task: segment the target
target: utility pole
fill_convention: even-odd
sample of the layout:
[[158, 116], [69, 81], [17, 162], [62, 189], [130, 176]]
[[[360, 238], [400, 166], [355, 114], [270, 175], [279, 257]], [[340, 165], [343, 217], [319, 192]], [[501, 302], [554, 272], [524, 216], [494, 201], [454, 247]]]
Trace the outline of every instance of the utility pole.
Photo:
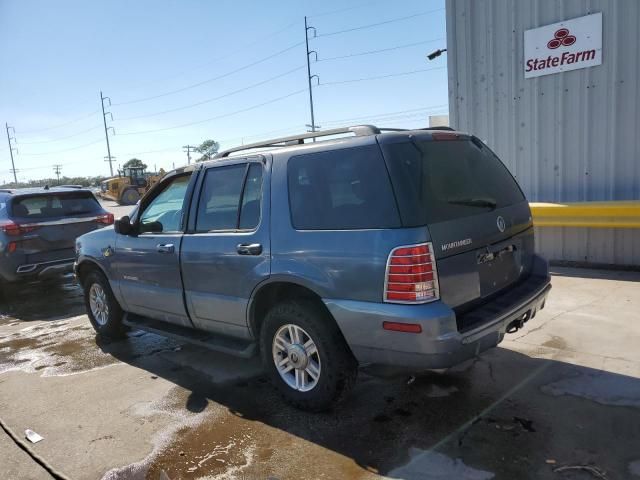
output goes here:
[[[117, 157], [115, 156], [105, 156], [103, 157], [105, 162], [109, 162], [110, 163], [111, 175], [113, 178], [112, 162], [114, 162]], [[120, 170], [119, 167], [118, 170]]]
[[111, 127], [107, 127], [106, 118], [107, 114], [111, 116], [111, 120], [113, 121], [113, 117], [111, 112], [105, 112], [104, 102], [106, 98], [109, 102], [109, 106], [111, 106], [111, 101], [109, 97], [104, 97], [102, 91], [100, 91], [101, 104], [103, 119], [104, 128], [107, 148], [107, 157], [109, 162], [110, 170], [110, 174], [113, 178], [113, 174], [112, 157], [110, 151], [110, 146], [109, 142], [108, 129], [111, 129], [115, 135], [115, 130]]
[[308, 27], [307, 16], [304, 17], [305, 27], [305, 34], [306, 56], [308, 79], [308, 88], [309, 94], [310, 112], [311, 122], [310, 127], [312, 132], [316, 132], [316, 127], [314, 117], [314, 109], [312, 87], [312, 80], [314, 76], [319, 82], [319, 77], [316, 75], [311, 75], [310, 64], [310, 54], [314, 53], [317, 62], [317, 52], [313, 50], [309, 51], [309, 39], [308, 32], [311, 28], [314, 32], [314, 37], [316, 37], [316, 31], [315, 27], [309, 26]]
[[184, 146], [183, 147], [183, 151], [187, 153], [188, 166], [189, 165], [190, 165], [191, 160], [191, 156], [190, 155], [191, 151], [196, 151], [197, 147], [196, 146], [186, 145]]
[[[14, 181], [16, 185], [17, 183], [17, 171], [15, 168], [13, 153], [15, 149], [12, 144], [11, 141], [13, 138], [14, 143], [16, 142], [15, 137], [15, 130], [13, 127], [9, 127], [7, 123], [5, 123], [5, 125], [7, 136], [12, 166], [12, 172], [14, 177]], [[10, 128], [13, 132], [13, 137], [11, 137], [9, 133]]]
[[57, 183], [59, 186], [60, 182], [60, 175], [62, 167], [62, 165], [60, 164], [54, 164], [53, 167], [54, 173], [56, 174], [57, 178]]

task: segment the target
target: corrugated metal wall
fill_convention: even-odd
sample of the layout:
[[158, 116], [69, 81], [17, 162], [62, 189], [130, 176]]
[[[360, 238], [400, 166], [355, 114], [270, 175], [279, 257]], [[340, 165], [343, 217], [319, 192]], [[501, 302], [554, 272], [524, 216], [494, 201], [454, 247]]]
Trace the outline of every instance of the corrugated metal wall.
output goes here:
[[[447, 0], [447, 45], [449, 80], [449, 98], [451, 126], [474, 133], [487, 142], [511, 169], [531, 201], [559, 202], [640, 199], [640, 0]], [[602, 65], [529, 79], [524, 79], [523, 68], [524, 31], [529, 29], [597, 12], [603, 12], [603, 34]], [[538, 228], [538, 249], [550, 259], [599, 263], [640, 265], [640, 230], [625, 230]]]

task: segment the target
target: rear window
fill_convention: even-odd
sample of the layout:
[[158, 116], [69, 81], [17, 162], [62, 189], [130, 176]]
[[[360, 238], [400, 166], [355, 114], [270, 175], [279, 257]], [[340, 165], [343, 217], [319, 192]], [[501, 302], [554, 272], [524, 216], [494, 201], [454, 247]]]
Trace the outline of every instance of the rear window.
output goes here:
[[382, 145], [385, 155], [403, 220], [404, 226], [416, 226], [463, 218], [522, 202], [525, 198], [517, 183], [503, 164], [491, 150], [476, 138], [471, 140], [421, 141]]
[[90, 192], [66, 192], [62, 193], [54, 193], [14, 198], [11, 207], [11, 213], [13, 217], [37, 219], [67, 217], [96, 213], [101, 210], [100, 205]]
[[292, 157], [288, 163], [288, 184], [293, 228], [305, 230], [326, 229], [371, 229], [400, 227], [400, 221], [387, 170], [378, 147], [372, 146], [335, 150]]
[[9, 195], [4, 194], [0, 194], [0, 218], [5, 218], [7, 213], [7, 202]]

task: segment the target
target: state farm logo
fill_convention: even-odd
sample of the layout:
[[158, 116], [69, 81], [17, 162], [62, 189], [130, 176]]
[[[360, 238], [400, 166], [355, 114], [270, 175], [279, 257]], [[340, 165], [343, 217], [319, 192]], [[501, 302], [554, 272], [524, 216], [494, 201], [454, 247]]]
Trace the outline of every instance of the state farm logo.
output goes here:
[[565, 28], [559, 28], [554, 34], [554, 38], [547, 43], [547, 47], [550, 49], [556, 49], [562, 46], [569, 46], [574, 44], [577, 40], [575, 36], [570, 34], [569, 29]]
[[588, 15], [530, 29], [524, 31], [524, 53], [523, 62], [525, 78], [530, 78], [594, 66], [602, 64], [602, 12]]
[[[547, 57], [537, 57], [526, 59], [525, 64], [525, 73], [545, 70], [562, 69], [577, 63], [581, 63], [592, 62], [596, 57], [596, 49], [586, 49], [581, 51], [574, 48], [556, 54], [548, 52], [545, 54], [543, 48], [539, 51]], [[546, 43], [546, 47], [551, 50], [555, 50], [562, 46], [567, 47], [574, 45], [577, 41], [577, 37], [570, 34], [569, 28], [563, 27], [556, 30], [554, 34], [554, 38]]]

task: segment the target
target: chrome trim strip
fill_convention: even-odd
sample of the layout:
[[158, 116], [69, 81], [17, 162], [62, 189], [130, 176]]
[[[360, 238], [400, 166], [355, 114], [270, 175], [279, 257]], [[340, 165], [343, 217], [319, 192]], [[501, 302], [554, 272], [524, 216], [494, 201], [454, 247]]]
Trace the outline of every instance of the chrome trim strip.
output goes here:
[[74, 217], [61, 219], [57, 220], [49, 221], [36, 222], [26, 223], [17, 222], [20, 227], [37, 227], [58, 225], [69, 224], [81, 223], [94, 222], [98, 220], [99, 216], [93, 216], [89, 217]]
[[43, 262], [31, 264], [27, 264], [21, 265], [17, 268], [16, 273], [27, 273], [32, 272], [41, 266], [55, 264], [64, 264], [73, 263], [75, 260], [75, 258], [67, 258], [58, 260]]

